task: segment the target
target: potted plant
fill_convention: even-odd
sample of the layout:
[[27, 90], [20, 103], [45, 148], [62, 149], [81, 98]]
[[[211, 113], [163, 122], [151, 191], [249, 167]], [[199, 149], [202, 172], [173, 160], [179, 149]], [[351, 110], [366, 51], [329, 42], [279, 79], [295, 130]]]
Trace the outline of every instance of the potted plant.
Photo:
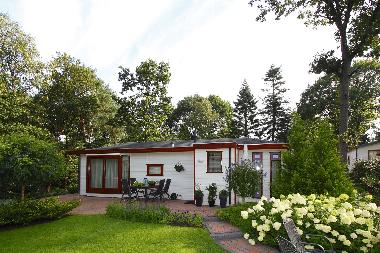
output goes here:
[[176, 165], [175, 163], [174, 169], [178, 172], [184, 171], [184, 167], [179, 161]]
[[156, 181], [148, 181], [148, 186], [150, 187], [154, 187], [156, 185]]
[[217, 194], [217, 187], [215, 183], [210, 184], [207, 188], [206, 186], [206, 190], [210, 193], [208, 193], [208, 203], [210, 207], [213, 207], [215, 204], [215, 202]]
[[220, 191], [219, 194], [220, 206], [221, 208], [225, 208], [227, 203], [228, 191], [224, 189]]
[[201, 190], [199, 186], [197, 186], [197, 188], [194, 193], [195, 198], [195, 202], [196, 206], [202, 206], [203, 202], [203, 198], [204, 194], [202, 190]]

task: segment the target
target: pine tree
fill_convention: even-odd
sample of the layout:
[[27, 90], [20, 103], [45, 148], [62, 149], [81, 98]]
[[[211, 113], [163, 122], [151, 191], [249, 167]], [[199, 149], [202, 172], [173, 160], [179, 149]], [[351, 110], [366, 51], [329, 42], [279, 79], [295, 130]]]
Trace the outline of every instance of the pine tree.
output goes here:
[[263, 90], [266, 94], [263, 100], [264, 107], [261, 113], [263, 117], [262, 125], [264, 134], [268, 138], [272, 141], [286, 141], [290, 122], [290, 110], [288, 106], [289, 102], [285, 99], [284, 95], [288, 89], [283, 88], [284, 82], [281, 72], [281, 68], [271, 65], [265, 76], [264, 81], [269, 87]]
[[252, 94], [247, 82], [244, 80], [240, 89], [237, 100], [234, 104], [233, 121], [233, 135], [236, 137], [249, 137], [252, 135], [256, 135], [256, 131], [258, 130], [259, 126], [259, 121], [257, 117], [257, 101]]

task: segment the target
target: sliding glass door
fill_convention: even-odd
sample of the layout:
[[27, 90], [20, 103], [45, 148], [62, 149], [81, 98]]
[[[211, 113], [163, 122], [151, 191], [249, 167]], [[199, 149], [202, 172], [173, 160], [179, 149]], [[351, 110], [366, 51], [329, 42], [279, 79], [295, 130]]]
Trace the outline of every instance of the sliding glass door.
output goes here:
[[93, 157], [88, 157], [88, 183], [87, 192], [102, 193], [121, 193], [121, 184], [120, 182], [122, 173], [121, 162], [121, 156], [95, 156]]

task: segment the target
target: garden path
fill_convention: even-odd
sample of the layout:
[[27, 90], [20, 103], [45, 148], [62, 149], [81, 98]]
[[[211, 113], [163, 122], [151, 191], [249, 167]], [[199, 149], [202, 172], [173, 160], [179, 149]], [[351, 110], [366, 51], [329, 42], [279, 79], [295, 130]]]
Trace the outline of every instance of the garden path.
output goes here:
[[[264, 245], [257, 245], [253, 246], [248, 243], [248, 241], [243, 238], [243, 235], [239, 229], [230, 224], [218, 220], [216, 216], [217, 207], [211, 208], [207, 206], [198, 207], [192, 204], [185, 204], [183, 200], [170, 201], [159, 202], [166, 206], [173, 212], [186, 212], [194, 214], [196, 213], [203, 216], [205, 225], [213, 239], [225, 249], [232, 253], [278, 253], [278, 250]], [[76, 215], [85, 214], [105, 214], [107, 205], [113, 202], [120, 202], [120, 199], [116, 198], [105, 198], [81, 196], [77, 194], [60, 195], [61, 202], [73, 199], [81, 199], [81, 204], [70, 213]], [[147, 202], [149, 204], [156, 203], [158, 202]]]

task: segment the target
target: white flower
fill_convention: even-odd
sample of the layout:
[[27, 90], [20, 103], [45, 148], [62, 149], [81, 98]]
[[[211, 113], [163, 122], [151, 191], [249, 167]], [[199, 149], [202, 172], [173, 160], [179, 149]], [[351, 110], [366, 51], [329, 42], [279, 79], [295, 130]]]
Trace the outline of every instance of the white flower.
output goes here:
[[260, 220], [265, 221], [266, 220], [266, 216], [265, 215], [261, 215], [263, 216], [260, 216]]
[[345, 203], [342, 203], [342, 206], [346, 209], [351, 209], [352, 207], [353, 206], [349, 203], [347, 202], [343, 202]]
[[253, 246], [254, 244], [255, 246], [255, 241], [253, 239], [249, 239], [248, 242], [249, 244]]
[[314, 246], [312, 245], [305, 245], [304, 249], [305, 248], [307, 250], [313, 250], [314, 248]]
[[263, 241], [263, 237], [261, 236], [259, 236], [258, 239], [259, 241]]
[[268, 200], [267, 197], [263, 196], [262, 196], [260, 200], [263, 201], [267, 201]]
[[345, 235], [339, 235], [338, 238], [338, 240], [343, 242], [347, 239]]
[[331, 234], [335, 237], [336, 237], [340, 234], [336, 231], [334, 230], [330, 232], [332, 233]]
[[270, 226], [267, 224], [263, 224], [263, 231], [269, 232], [270, 230]]
[[314, 214], [312, 213], [308, 213], [307, 216], [308, 218], [313, 219], [314, 218]]
[[371, 217], [371, 215], [369, 211], [367, 210], [363, 210], [362, 215], [362, 216], [367, 218]]
[[258, 225], [256, 220], [252, 220], [252, 227], [256, 227]]
[[337, 218], [335, 216], [331, 215], [330, 215], [327, 220], [327, 222], [331, 223], [332, 221], [332, 223], [337, 221]]
[[342, 200], [345, 201], [349, 199], [349, 196], [346, 194], [342, 194], [338, 197]]
[[348, 240], [344, 240], [346, 241], [343, 241], [343, 244], [347, 246], [350, 246], [351, 244], [352, 243]]
[[253, 213], [254, 211], [254, 209], [248, 208], [248, 213]]
[[249, 239], [249, 234], [247, 233], [245, 233], [244, 236], [245, 239]]
[[356, 209], [358, 208], [354, 209], [354, 215], [358, 216], [362, 214], [362, 210], [360, 209]]
[[249, 215], [248, 211], [241, 211], [241, 215], [243, 219], [248, 219], [248, 215]]
[[302, 220], [297, 220], [297, 225], [302, 226], [303, 224]]
[[273, 227], [275, 230], [279, 230], [282, 224], [278, 222], [274, 222], [276, 223], [273, 223]]
[[356, 239], [358, 237], [355, 233], [351, 233], [350, 236], [352, 239]]
[[314, 221], [312, 222], [316, 223], [320, 223], [320, 220], [316, 218], [312, 220]]

